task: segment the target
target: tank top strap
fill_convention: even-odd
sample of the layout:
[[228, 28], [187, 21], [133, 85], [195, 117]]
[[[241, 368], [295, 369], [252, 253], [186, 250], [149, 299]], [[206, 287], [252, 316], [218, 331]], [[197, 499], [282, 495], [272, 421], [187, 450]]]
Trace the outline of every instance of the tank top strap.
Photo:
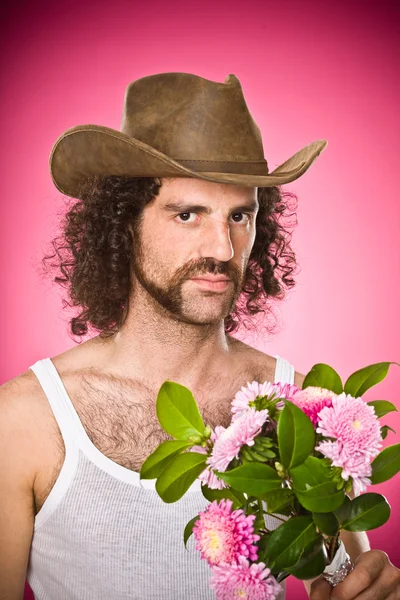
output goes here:
[[276, 360], [277, 358], [276, 365], [274, 383], [279, 382], [285, 384], [285, 383], [294, 384], [294, 380], [295, 370], [294, 366], [288, 361], [277, 355], [275, 355]]
[[64, 441], [65, 445], [76, 445], [76, 429], [74, 426], [74, 422], [70, 407], [67, 402], [65, 396], [58, 374], [50, 358], [44, 358], [29, 367], [35, 374], [46, 396], [58, 425]]

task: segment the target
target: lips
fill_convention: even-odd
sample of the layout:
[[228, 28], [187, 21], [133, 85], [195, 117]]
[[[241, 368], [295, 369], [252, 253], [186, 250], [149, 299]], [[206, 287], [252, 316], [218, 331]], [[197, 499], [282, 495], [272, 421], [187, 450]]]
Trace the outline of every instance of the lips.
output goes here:
[[230, 286], [231, 280], [224, 277], [206, 277], [202, 278], [191, 278], [191, 280], [195, 286], [202, 290], [212, 291], [216, 293], [222, 293], [226, 291]]
[[198, 276], [200, 277], [195, 277], [190, 279], [199, 280], [203, 280], [211, 282], [215, 282], [230, 281], [230, 279], [226, 277], [214, 277]]

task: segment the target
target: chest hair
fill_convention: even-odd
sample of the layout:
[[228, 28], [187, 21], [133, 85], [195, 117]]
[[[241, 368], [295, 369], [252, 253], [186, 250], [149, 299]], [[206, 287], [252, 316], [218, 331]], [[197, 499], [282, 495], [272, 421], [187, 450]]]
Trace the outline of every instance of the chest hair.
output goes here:
[[[138, 472], [147, 456], [152, 453], [159, 444], [172, 438], [161, 427], [156, 416], [156, 402], [158, 390], [152, 389], [143, 383], [105, 376], [90, 372], [80, 373], [62, 376], [65, 387], [89, 439], [101, 453], [125, 468]], [[242, 372], [225, 376], [219, 375], [204, 384], [200, 393], [194, 394], [204, 423], [214, 429], [218, 424], [228, 428], [231, 421], [231, 403], [237, 391], [249, 381], [272, 381], [273, 374], [262, 367], [248, 368]], [[51, 441], [52, 445], [47, 454], [48, 462], [37, 479], [34, 492], [35, 500], [35, 515], [39, 512], [58, 478], [65, 456], [65, 446], [56, 422], [52, 416]]]
[[[144, 383], [106, 378], [104, 382], [101, 377], [90, 375], [80, 377], [80, 383], [69, 395], [90, 440], [102, 453], [115, 462], [133, 471], [139, 471], [145, 459], [161, 442], [172, 439], [161, 427], [157, 419], [156, 408], [157, 391], [149, 389]], [[227, 428], [231, 421], [231, 403], [236, 392], [249, 381], [254, 380], [256, 376], [249, 377], [243, 374], [234, 380], [217, 377], [203, 386], [202, 391], [195, 396], [204, 423], [214, 429], [218, 424]]]

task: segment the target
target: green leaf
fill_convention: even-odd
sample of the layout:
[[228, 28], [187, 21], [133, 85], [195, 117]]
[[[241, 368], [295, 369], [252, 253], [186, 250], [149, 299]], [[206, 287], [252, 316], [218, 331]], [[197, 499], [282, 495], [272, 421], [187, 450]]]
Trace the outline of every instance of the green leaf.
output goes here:
[[382, 495], [374, 493], [367, 493], [357, 497], [351, 501], [351, 510], [348, 519], [342, 524], [342, 528], [346, 530], [355, 532], [360, 531], [367, 531], [381, 526], [389, 519], [390, 513], [390, 506], [386, 500]]
[[188, 388], [177, 383], [166, 381], [161, 387], [158, 394], [156, 404], [156, 409], [158, 420], [165, 431], [174, 438], [187, 441], [189, 437], [196, 435], [203, 436], [205, 426], [194, 397]]
[[289, 470], [291, 476], [296, 496], [303, 507], [312, 512], [321, 512], [328, 513], [334, 511], [342, 504], [344, 497], [344, 490], [337, 490], [337, 485], [331, 476], [331, 468], [327, 463], [325, 459], [320, 459], [310, 456], [300, 465]]
[[400, 471], [400, 444], [395, 444], [397, 445], [388, 446], [376, 456], [371, 465], [372, 471], [371, 480], [372, 484], [377, 484], [386, 481], [395, 475]]
[[329, 513], [313, 512], [312, 514], [313, 520], [315, 524], [320, 532], [332, 537], [336, 535], [336, 534], [339, 529], [339, 522], [334, 512]]
[[390, 364], [399, 364], [394, 362], [383, 362], [370, 365], [354, 372], [347, 380], [344, 387], [344, 392], [354, 397], [362, 397], [366, 391], [384, 380], [388, 372]]
[[290, 469], [290, 476], [295, 488], [301, 491], [306, 490], [310, 487], [314, 487], [322, 483], [331, 482], [331, 468], [327, 463], [325, 459], [320, 459], [309, 455], [302, 464]]
[[289, 570], [290, 574], [296, 578], [300, 580], [308, 580], [315, 577], [319, 576], [325, 569], [326, 565], [326, 551], [324, 551], [324, 547], [321, 547], [319, 551], [307, 564], [302, 567], [298, 568], [293, 568]]
[[287, 569], [296, 579], [305, 580], [316, 577], [322, 573], [326, 566], [327, 552], [324, 543], [323, 537], [319, 535], [319, 537], [307, 544], [301, 557], [294, 567]]
[[163, 501], [167, 503], [171, 503], [177, 501], [184, 495], [191, 485], [207, 466], [206, 463], [207, 456], [203, 454], [194, 452], [187, 452], [176, 456], [169, 462], [156, 482], [155, 486], [157, 492]]
[[343, 385], [339, 374], [330, 366], [324, 363], [316, 363], [306, 375], [302, 385], [302, 390], [309, 386], [320, 387], [332, 391], [337, 394], [343, 393]]
[[274, 469], [264, 464], [255, 462], [244, 464], [227, 472], [216, 472], [217, 476], [227, 483], [236, 490], [246, 493], [248, 495], [252, 495], [258, 498], [273, 489], [281, 488], [281, 479]]
[[171, 441], [166, 441], [160, 444], [153, 453], [149, 455], [142, 465], [140, 472], [140, 479], [153, 479], [159, 477], [165, 467], [172, 458], [177, 454], [190, 447], [192, 445], [182, 441], [173, 440]]
[[320, 537], [310, 516], [298, 516], [290, 519], [274, 530], [267, 540], [263, 551], [261, 560], [267, 564], [274, 572], [278, 571], [287, 570], [295, 565], [299, 560], [307, 544]]
[[394, 429], [387, 425], [385, 425], [381, 427], [381, 433], [382, 439], [385, 439], [387, 436], [389, 430], [394, 433], [396, 433], [396, 431]]
[[201, 485], [202, 492], [204, 497], [211, 502], [214, 500], [229, 499], [231, 500], [233, 504], [232, 506], [233, 510], [240, 508], [244, 505], [246, 501], [246, 497], [240, 492], [233, 489], [228, 488], [220, 489], [211, 489], [206, 485]]
[[315, 441], [315, 431], [311, 421], [299, 407], [285, 399], [285, 407], [281, 413], [278, 424], [278, 438], [280, 457], [280, 462], [288, 469], [301, 464], [314, 449]]
[[294, 490], [297, 498], [303, 507], [312, 512], [318, 512], [327, 513], [332, 512], [338, 508], [343, 503], [344, 495], [344, 490], [337, 490], [335, 482], [327, 482], [318, 485], [307, 490], [303, 491]]
[[376, 415], [379, 419], [380, 418], [391, 412], [398, 411], [397, 407], [393, 404], [391, 402], [384, 400], [377, 400], [373, 401], [367, 402], [368, 405], [373, 407]]
[[344, 500], [341, 506], [334, 511], [334, 513], [340, 525], [347, 520], [350, 514], [351, 510], [351, 502], [350, 498], [346, 495], [345, 494]]
[[188, 538], [192, 535], [193, 531], [193, 527], [195, 523], [200, 517], [200, 515], [197, 515], [189, 521], [185, 527], [184, 532], [184, 543], [186, 549]]
[[279, 510], [287, 506], [294, 497], [293, 491], [288, 488], [279, 489], [273, 490], [263, 495], [260, 499], [266, 502], [267, 512], [272, 513], [279, 513]]

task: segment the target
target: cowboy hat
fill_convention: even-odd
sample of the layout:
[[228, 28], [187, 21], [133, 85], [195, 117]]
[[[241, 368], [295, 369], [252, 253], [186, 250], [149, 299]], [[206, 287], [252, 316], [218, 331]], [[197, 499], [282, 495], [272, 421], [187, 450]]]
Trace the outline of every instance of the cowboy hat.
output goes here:
[[252, 187], [269, 187], [287, 183], [301, 177], [327, 145], [326, 140], [318, 140], [304, 147], [270, 173], [264, 156], [260, 131], [246, 104], [239, 79], [233, 74], [228, 75], [223, 83], [212, 81], [193, 74], [173, 72], [146, 76], [130, 83], [125, 94], [121, 130], [90, 124], [76, 126], [66, 130], [55, 142], [49, 159], [51, 176], [57, 189], [69, 196], [79, 198], [79, 189], [83, 180], [94, 175], [114, 175], [126, 177], [192, 177], [220, 183], [229, 183]]

